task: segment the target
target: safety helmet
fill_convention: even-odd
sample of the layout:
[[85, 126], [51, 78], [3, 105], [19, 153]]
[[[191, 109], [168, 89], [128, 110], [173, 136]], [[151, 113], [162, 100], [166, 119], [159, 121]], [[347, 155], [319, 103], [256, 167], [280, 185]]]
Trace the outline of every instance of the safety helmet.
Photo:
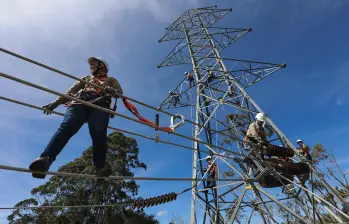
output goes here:
[[297, 143], [303, 142], [301, 139], [299, 139], [298, 138]]
[[109, 70], [109, 66], [106, 60], [100, 57], [90, 57], [88, 60], [89, 65], [91, 61], [95, 59], [96, 60], [100, 61], [100, 62], [104, 63], [104, 64], [106, 67], [107, 73]]
[[184, 73], [185, 75], [189, 73], [187, 72]]
[[264, 122], [266, 121], [266, 115], [263, 113], [259, 113], [255, 116], [256, 120]]
[[205, 160], [211, 160], [213, 158], [210, 156], [206, 156]]

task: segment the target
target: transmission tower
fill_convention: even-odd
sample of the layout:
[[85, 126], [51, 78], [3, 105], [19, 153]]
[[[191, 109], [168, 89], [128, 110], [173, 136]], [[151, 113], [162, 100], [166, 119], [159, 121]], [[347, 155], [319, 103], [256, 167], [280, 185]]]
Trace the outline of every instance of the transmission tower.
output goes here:
[[[211, 145], [205, 144], [194, 141], [194, 148], [192, 166], [192, 177], [200, 180], [192, 182], [191, 224], [200, 223], [229, 223], [245, 221], [254, 223], [252, 218], [256, 213], [264, 223], [279, 223], [286, 220], [274, 214], [269, 204], [287, 212], [298, 223], [323, 223], [321, 216], [325, 211], [336, 222], [346, 221], [349, 217], [339, 209], [347, 209], [346, 201], [325, 181], [323, 177], [305, 158], [298, 154], [295, 157], [297, 161], [307, 163], [311, 171], [310, 181], [316, 181], [324, 185], [324, 194], [329, 193], [334, 196], [333, 200], [327, 201], [314, 194], [311, 190], [300, 184], [299, 178], [291, 176], [288, 182], [275, 168], [253, 153], [253, 146], [247, 146], [243, 140], [248, 125], [254, 121], [256, 114], [263, 111], [247, 93], [248, 88], [287, 65], [228, 58], [222, 56], [222, 51], [253, 30], [249, 29], [223, 28], [215, 24], [227, 15], [232, 9], [220, 9], [213, 6], [187, 10], [167, 28], [165, 34], [158, 42], [178, 41], [174, 48], [158, 67], [162, 67], [178, 65], [190, 65], [189, 74], [193, 74], [194, 81], [189, 80], [182, 74], [184, 79], [166, 98], [160, 105], [160, 109], [191, 108], [195, 111], [195, 123], [200, 124], [194, 127], [193, 138], [204, 141]], [[211, 154], [217, 167], [219, 178], [240, 178], [242, 181], [222, 182], [217, 182], [216, 187], [207, 189], [204, 157]], [[274, 123], [267, 117], [266, 129], [270, 142], [275, 145], [287, 146], [297, 151], [295, 147]], [[271, 175], [276, 182], [277, 188], [263, 188], [258, 181], [267, 175]], [[253, 175], [252, 170], [243, 162], [246, 157], [253, 157], [261, 173], [257, 176]], [[230, 150], [224, 151], [209, 145], [221, 146]]]

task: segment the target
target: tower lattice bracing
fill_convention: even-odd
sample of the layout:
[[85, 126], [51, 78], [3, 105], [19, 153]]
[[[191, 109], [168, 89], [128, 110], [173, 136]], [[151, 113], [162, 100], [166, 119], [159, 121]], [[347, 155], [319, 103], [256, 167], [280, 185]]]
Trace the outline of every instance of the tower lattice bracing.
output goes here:
[[[158, 42], [177, 41], [176, 45], [170, 53], [157, 67], [162, 67], [178, 65], [187, 65], [189, 75], [193, 75], [192, 81], [186, 78], [173, 90], [160, 105], [160, 109], [191, 108], [195, 111], [195, 122], [199, 124], [194, 127], [194, 137], [208, 143], [219, 147], [214, 147], [195, 141], [192, 166], [192, 177], [200, 179], [192, 183], [191, 224], [202, 223], [253, 223], [253, 217], [257, 214], [264, 223], [282, 223], [282, 217], [275, 216], [275, 208], [288, 212], [298, 223], [314, 223], [314, 219], [321, 224], [321, 214], [326, 211], [335, 222], [343, 222], [349, 218], [346, 214], [339, 210], [347, 206], [345, 200], [324, 180], [322, 175], [301, 155], [294, 155], [297, 161], [307, 163], [311, 171], [310, 179], [321, 183], [324, 187], [324, 194], [331, 193], [335, 198], [330, 202], [322, 199], [322, 195], [314, 195], [311, 190], [302, 186], [299, 178], [295, 177], [290, 179], [286, 177], [273, 167], [264, 162], [257, 154], [253, 154], [253, 146], [245, 144], [243, 139], [248, 125], [255, 120], [255, 115], [263, 111], [251, 97], [247, 94], [248, 88], [280, 69], [285, 68], [286, 64], [279, 64], [228, 58], [223, 55], [225, 49], [253, 30], [251, 29], [223, 28], [216, 24], [232, 10], [230, 9], [218, 9], [214, 6], [203, 8], [191, 9], [185, 12], [168, 27], [165, 34]], [[228, 183], [217, 181], [216, 187], [207, 189], [206, 175], [204, 158], [211, 153], [214, 163], [216, 164], [219, 178], [231, 178], [232, 182]], [[297, 151], [295, 147], [268, 117], [265, 129], [271, 144], [287, 146]], [[263, 188], [258, 181], [269, 174], [282, 184], [276, 188]], [[253, 174], [253, 169], [244, 162], [245, 156], [252, 158], [260, 172], [258, 176]]]

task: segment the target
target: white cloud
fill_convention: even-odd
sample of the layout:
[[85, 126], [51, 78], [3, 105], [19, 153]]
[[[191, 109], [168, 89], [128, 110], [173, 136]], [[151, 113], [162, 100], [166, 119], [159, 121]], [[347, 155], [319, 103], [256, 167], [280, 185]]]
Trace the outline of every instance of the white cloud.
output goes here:
[[166, 216], [167, 214], [167, 210], [162, 210], [158, 212], [157, 212], [156, 216]]
[[[146, 21], [157, 22], [164, 22], [163, 28], [168, 25], [186, 9], [198, 5], [197, 0], [182, 0], [174, 2], [170, 1], [154, 0], [145, 1], [139, 0], [106, 0], [102, 2], [87, 0], [73, 0], [51, 1], [38, 0], [34, 1], [16, 0], [2, 3], [0, 10], [1, 29], [0, 40], [2, 47], [69, 73], [79, 74], [88, 72], [87, 66], [79, 62], [86, 61], [87, 56], [100, 54], [109, 59], [113, 72], [118, 63], [126, 63], [123, 57], [123, 51], [132, 51], [132, 41], [140, 42], [137, 36], [146, 31]], [[15, 58], [0, 52], [0, 58], [3, 66], [1, 70], [8, 73], [47, 87], [51, 87], [62, 92], [71, 84], [71, 80]], [[51, 95], [32, 88], [26, 88], [21, 84], [16, 84], [12, 81], [6, 81], [9, 85], [4, 85], [3, 92], [13, 89], [16, 85], [16, 95], [37, 99], [46, 98]], [[121, 80], [123, 85], [129, 85], [125, 81]], [[138, 17], [145, 19], [142, 20], [133, 19]]]
[[[64, 33], [68, 32], [73, 33], [75, 37], [84, 38], [88, 38], [85, 33], [95, 33], [95, 28], [99, 28], [99, 32], [104, 29], [104, 34], [108, 33], [111, 29], [105, 29], [105, 25], [112, 23], [126, 22], [129, 17], [145, 12], [150, 14], [157, 20], [170, 22], [177, 16], [183, 11], [183, 6], [187, 9], [198, 4], [197, 0], [181, 0], [174, 3], [169, 1], [155, 0], [141, 1], [143, 0], [106, 0], [102, 2], [87, 0], [72, 0], [52, 1], [38, 0], [34, 1], [14, 0], [2, 4], [0, 11], [0, 19], [2, 22], [0, 26], [5, 27], [11, 27], [12, 29], [20, 27], [30, 32], [35, 32], [38, 38], [49, 36], [54, 38], [56, 35], [55, 41], [65, 41], [60, 38], [61, 33], [50, 33], [54, 30], [59, 30]], [[172, 7], [174, 6], [182, 6], [180, 7]], [[72, 37], [65, 37], [68, 39]]]

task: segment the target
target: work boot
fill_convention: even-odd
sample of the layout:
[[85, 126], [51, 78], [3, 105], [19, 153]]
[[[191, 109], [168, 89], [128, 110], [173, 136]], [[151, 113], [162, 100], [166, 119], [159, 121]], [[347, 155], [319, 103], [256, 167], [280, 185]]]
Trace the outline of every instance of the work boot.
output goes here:
[[106, 165], [102, 168], [96, 168], [95, 173], [96, 176], [101, 177], [109, 177], [113, 172], [110, 166], [111, 165]]
[[[32, 162], [29, 167], [30, 170], [32, 171], [47, 172], [49, 169], [51, 165], [55, 159], [53, 159], [47, 156], [43, 156], [45, 157], [39, 157]], [[46, 175], [47, 174], [33, 173], [32, 172], [32, 176], [35, 178], [41, 179], [45, 179]]]

